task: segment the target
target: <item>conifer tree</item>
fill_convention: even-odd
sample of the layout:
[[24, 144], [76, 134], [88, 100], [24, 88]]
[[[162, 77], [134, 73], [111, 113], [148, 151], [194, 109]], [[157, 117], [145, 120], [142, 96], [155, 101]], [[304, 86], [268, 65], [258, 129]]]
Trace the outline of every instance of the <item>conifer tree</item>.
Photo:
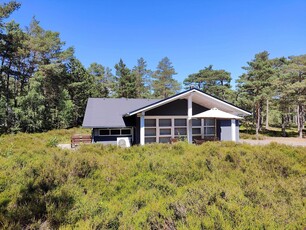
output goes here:
[[298, 56], [293, 56], [289, 57], [289, 65], [287, 66], [287, 70], [289, 74], [288, 85], [287, 89], [288, 93], [294, 100], [297, 107], [296, 110], [297, 118], [297, 122], [299, 137], [302, 138], [303, 136], [303, 131], [305, 120], [306, 95], [306, 55], [302, 55]]
[[239, 79], [237, 80], [238, 84], [238, 92], [246, 93], [248, 97], [251, 101], [253, 105], [253, 109], [255, 117], [256, 127], [256, 135], [258, 136], [259, 132], [261, 128], [262, 114], [262, 108], [264, 103], [268, 97], [269, 92], [271, 88], [271, 81], [274, 73], [274, 69], [272, 67], [272, 63], [269, 59], [269, 52], [265, 51], [255, 55], [255, 60], [254, 58], [251, 62], [247, 62], [248, 66], [242, 68], [247, 71], [245, 74], [241, 75]]
[[212, 65], [209, 66], [204, 68], [197, 73], [189, 75], [184, 81], [183, 84], [184, 84], [186, 89], [188, 89], [191, 87], [195, 87], [200, 89], [207, 93], [217, 97], [224, 100], [230, 101], [233, 97], [233, 93], [230, 86], [231, 78], [230, 73], [224, 70], [214, 70]]
[[120, 59], [119, 63], [115, 65], [116, 73], [117, 88], [116, 89], [117, 97], [120, 98], [122, 97], [127, 98], [136, 98], [137, 94], [136, 93], [136, 82], [135, 75], [131, 73], [130, 69], [129, 69], [123, 61], [124, 60]]
[[135, 78], [136, 90], [136, 97], [139, 98], [149, 98], [151, 94], [151, 86], [150, 77], [151, 71], [147, 69], [147, 65], [146, 61], [142, 58], [141, 58], [137, 60], [137, 65], [133, 68], [132, 73], [133, 74]]
[[164, 57], [158, 64], [157, 69], [153, 74], [153, 86], [152, 84], [153, 89], [153, 93], [154, 97], [159, 98], [165, 98], [170, 96], [178, 92], [181, 88], [179, 83], [173, 77], [173, 75], [178, 74], [176, 73], [171, 61], [170, 61], [168, 57]]

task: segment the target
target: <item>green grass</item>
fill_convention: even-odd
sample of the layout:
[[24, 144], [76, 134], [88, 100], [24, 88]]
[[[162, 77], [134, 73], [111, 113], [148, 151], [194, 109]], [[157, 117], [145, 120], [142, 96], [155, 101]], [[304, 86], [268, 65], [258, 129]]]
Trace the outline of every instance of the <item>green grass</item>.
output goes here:
[[28, 134], [6, 135], [0, 137], [0, 229], [37, 229], [42, 225], [62, 229], [304, 229], [306, 222], [305, 217], [306, 177], [306, 148], [280, 145], [274, 143], [267, 146], [253, 146], [228, 142], [212, 142], [197, 146], [181, 142], [172, 145], [164, 144], [157, 144], [120, 149], [115, 146], [91, 145], [84, 145], [75, 151], [63, 150], [53, 147], [55, 142], [67, 142], [73, 133], [88, 132], [88, 130], [73, 129], [54, 131], [38, 134]]

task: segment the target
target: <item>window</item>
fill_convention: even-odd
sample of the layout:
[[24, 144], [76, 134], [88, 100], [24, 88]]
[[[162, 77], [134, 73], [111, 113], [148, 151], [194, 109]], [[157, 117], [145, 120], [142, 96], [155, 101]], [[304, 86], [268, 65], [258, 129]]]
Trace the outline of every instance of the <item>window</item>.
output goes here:
[[215, 120], [213, 119], [204, 119], [204, 126], [215, 126]]
[[192, 119], [192, 137], [193, 141], [195, 139], [201, 139], [202, 137], [203, 130], [202, 125], [202, 119]]
[[187, 126], [187, 120], [185, 119], [176, 119], [174, 120], [175, 126]]
[[177, 138], [182, 138], [182, 139], [187, 137], [187, 119], [183, 119], [177, 118], [179, 119], [174, 119], [174, 125], [175, 123], [174, 132], [174, 137]]
[[187, 135], [187, 128], [175, 128], [175, 135], [178, 136], [178, 137]]
[[145, 136], [156, 136], [156, 128], [145, 128]]
[[215, 119], [204, 119], [204, 137], [207, 136], [215, 136]]
[[116, 129], [112, 130], [109, 131], [111, 131], [111, 135], [120, 135], [120, 129]]
[[145, 143], [159, 142], [160, 143], [169, 143], [171, 138], [175, 137], [178, 138], [185, 138], [187, 135], [187, 119], [185, 118], [176, 118], [162, 117], [159, 117], [155, 118], [146, 118], [145, 121]]
[[110, 129], [99, 129], [99, 135], [102, 136], [132, 136], [132, 129], [130, 128], [121, 128], [123, 129], [117, 128], [112, 128], [114, 129], [108, 128]]
[[201, 135], [201, 128], [192, 128], [192, 134], [199, 135]]
[[108, 136], [109, 134], [109, 130], [107, 129], [100, 129], [99, 132], [100, 130], [99, 135], [102, 136]]
[[155, 143], [156, 141], [156, 137], [146, 137], [145, 139], [145, 143]]
[[170, 141], [171, 137], [160, 137], [159, 139], [159, 143], [170, 143]]
[[192, 119], [192, 126], [201, 126], [201, 119]]
[[159, 119], [159, 126], [162, 127], [171, 127], [172, 125], [171, 126], [171, 122], [172, 124], [171, 119]]
[[130, 135], [131, 133], [131, 129], [122, 129], [121, 132], [122, 135]]
[[145, 127], [156, 127], [156, 119], [145, 119]]
[[215, 136], [216, 134], [216, 123], [215, 119], [193, 119], [192, 122], [192, 133], [193, 139], [199, 138], [203, 138], [207, 136]]
[[171, 128], [166, 128], [168, 129], [162, 128], [164, 129], [160, 129], [160, 135], [170, 135], [171, 137]]

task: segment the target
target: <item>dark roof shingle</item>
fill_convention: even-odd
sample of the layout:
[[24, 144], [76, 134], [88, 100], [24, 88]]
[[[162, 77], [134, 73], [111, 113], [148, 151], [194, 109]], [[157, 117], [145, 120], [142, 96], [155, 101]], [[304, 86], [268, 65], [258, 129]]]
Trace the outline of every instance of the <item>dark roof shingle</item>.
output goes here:
[[83, 123], [83, 127], [88, 128], [116, 127], [126, 127], [122, 116], [129, 112], [146, 106], [156, 102], [161, 99], [137, 99], [115, 98], [89, 98], [87, 104], [84, 118]]

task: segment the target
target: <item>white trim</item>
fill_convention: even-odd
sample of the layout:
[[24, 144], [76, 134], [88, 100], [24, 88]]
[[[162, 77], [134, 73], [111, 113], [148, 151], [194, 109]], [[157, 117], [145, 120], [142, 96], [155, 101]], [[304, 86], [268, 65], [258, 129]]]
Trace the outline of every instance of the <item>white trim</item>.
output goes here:
[[220, 102], [220, 103], [235, 109], [236, 110], [238, 110], [242, 112], [242, 114], [246, 115], [250, 115], [252, 114], [235, 106], [225, 102], [209, 95], [205, 94], [206, 93], [199, 91], [195, 91], [198, 93], [202, 94], [202, 95], [207, 97], [213, 100]]
[[188, 111], [187, 128], [187, 139], [189, 143], [192, 143], [192, 117], [193, 113], [192, 106], [192, 94], [194, 93], [190, 93], [190, 95], [188, 97]]
[[244, 115], [250, 115], [252, 114], [235, 106], [216, 98], [206, 94], [205, 93], [198, 90], [192, 89], [193, 90], [189, 90], [176, 96], [171, 97], [167, 99], [162, 100], [153, 104], [140, 109], [133, 111], [135, 112], [127, 113], [126, 116], [131, 116], [133, 115], [141, 112], [150, 110], [168, 103], [176, 100], [182, 97], [184, 97], [190, 93], [197, 93], [214, 101], [216, 101], [222, 104], [241, 112]]
[[145, 113], [146, 112], [142, 112], [140, 119], [140, 145], [144, 145], [145, 143], [145, 115], [144, 117]]
[[232, 141], [236, 142], [236, 120], [235, 119], [231, 119], [231, 131]]
[[148, 115], [150, 116], [145, 116], [145, 119], [172, 119], [170, 118], [179, 119], [188, 119], [188, 116], [180, 116], [182, 115], [178, 116], [174, 116], [176, 115], [170, 116], [164, 116], [162, 115], [158, 116], [154, 116]]

